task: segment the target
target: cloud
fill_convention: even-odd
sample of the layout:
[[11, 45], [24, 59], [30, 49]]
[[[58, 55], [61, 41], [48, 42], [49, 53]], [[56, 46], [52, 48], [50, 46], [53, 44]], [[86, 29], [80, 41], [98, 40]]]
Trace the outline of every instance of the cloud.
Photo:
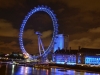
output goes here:
[[4, 8], [11, 7], [15, 5], [15, 0], [8, 0], [10, 1], [4, 0], [0, 0], [0, 8]]
[[89, 30], [89, 32], [94, 33], [100, 33], [100, 27], [96, 27], [98, 28], [93, 28]]
[[15, 52], [19, 52], [20, 50], [19, 46], [18, 48], [18, 43], [15, 41], [13, 41], [9, 43], [5, 42], [7, 43], [3, 42], [0, 42], [0, 52], [8, 53]]
[[26, 51], [31, 54], [35, 54], [39, 53], [38, 48], [38, 40], [34, 40], [36, 41], [32, 41], [32, 43], [29, 43], [26, 45], [25, 46]]
[[24, 31], [23, 36], [23, 38], [31, 39], [32, 40], [37, 38], [37, 36], [34, 31], [33, 29], [29, 29], [26, 31]]
[[71, 47], [73, 49], [78, 49], [79, 45], [82, 49], [82, 47], [85, 48], [99, 48], [100, 50], [100, 44], [99, 46], [100, 42], [100, 38], [99, 38], [92, 40], [88, 38], [82, 38], [80, 39], [76, 39], [69, 42], [69, 47]]
[[[66, 2], [68, 5], [68, 6], [76, 8], [80, 8], [82, 12], [83, 11], [95, 11], [100, 12], [100, 3], [99, 5], [100, 1], [100, 0], [66, 0]], [[65, 0], [63, 0], [63, 1], [64, 1]]]
[[[25, 31], [24, 30], [23, 37], [24, 38], [31, 39], [32, 40], [36, 40], [38, 37], [35, 33], [33, 29], [29, 29]], [[41, 38], [46, 38], [51, 36], [52, 34], [52, 30], [47, 30], [49, 31], [45, 31], [40, 34], [42, 34]]]
[[46, 38], [51, 36], [53, 32], [50, 30], [46, 31], [45, 30], [42, 34], [42, 38]]
[[39, 0], [39, 2], [46, 3], [54, 3], [58, 1], [55, 0], [47, 0], [49, 1], [45, 0]]
[[6, 0], [0, 0], [0, 8], [11, 8], [17, 5], [23, 5], [21, 4], [25, 1], [23, 0], [18, 0], [20, 1], [14, 0], [8, 0], [10, 1]]
[[70, 42], [69, 43], [69, 47], [72, 47], [74, 49], [78, 49], [78, 46], [89, 48], [100, 48], [100, 34], [99, 36], [100, 32], [100, 27], [96, 28], [89, 29], [87, 32], [80, 33], [77, 33], [69, 36]]
[[19, 46], [18, 43], [18, 39], [17, 41], [19, 32], [17, 29], [13, 28], [12, 23], [8, 22], [7, 20], [1, 19], [0, 20], [0, 39], [1, 37], [0, 42], [0, 51], [5, 53], [9, 52], [8, 53], [15, 51], [16, 53], [16, 51], [20, 51], [20, 47], [17, 46]]
[[[24, 43], [28, 43], [25, 45], [26, 51], [27, 49], [29, 53], [33, 53], [31, 52], [36, 53], [38, 52], [38, 39], [36, 38], [38, 38], [33, 29], [29, 29], [25, 31], [24, 31], [23, 35], [23, 39], [24, 39], [33, 41], [31, 42], [25, 42], [25, 40], [24, 41]], [[17, 29], [13, 28], [12, 24], [6, 20], [2, 19], [0, 19], [0, 36], [5, 37], [9, 37], [18, 38], [19, 31]], [[18, 51], [20, 50], [20, 47], [17, 46], [19, 46], [16, 40], [14, 41], [15, 40], [10, 40], [10, 42], [0, 42], [0, 51], [6, 52], [4, 53], [11, 51], [9, 52]], [[43, 39], [47, 38], [51, 36], [52, 32], [51, 30], [47, 30], [49, 31], [44, 31], [42, 34], [42, 39]], [[44, 43], [46, 43], [50, 42], [46, 39], [46, 42]], [[8, 40], [6, 39], [2, 39], [8, 41], [9, 39]], [[34, 52], [35, 51], [37, 52]]]
[[13, 37], [18, 37], [18, 30], [13, 28], [11, 23], [6, 20], [2, 19], [0, 19], [0, 36]]
[[45, 0], [39, 0], [40, 2], [47, 3], [56, 3], [54, 4], [59, 3], [63, 3], [64, 5], [67, 4], [65, 5], [73, 8], [77, 8], [81, 9], [82, 13], [84, 11], [95, 11], [100, 12], [100, 0], [47, 0], [49, 1]]
[[[38, 53], [39, 55], [39, 51], [38, 40], [32, 40], [32, 43], [29, 43], [25, 45], [25, 48], [28, 53], [33, 54], [37, 54]], [[42, 44], [45, 50], [47, 49], [51, 41], [51, 38], [45, 38], [47, 39], [42, 39]], [[42, 47], [41, 48], [42, 50]]]
[[84, 47], [89, 45], [87, 44], [90, 44], [91, 40], [92, 39], [86, 38], [80, 38], [82, 39], [77, 39], [70, 41], [69, 46], [73, 48], [76, 48], [77, 50], [78, 46]]

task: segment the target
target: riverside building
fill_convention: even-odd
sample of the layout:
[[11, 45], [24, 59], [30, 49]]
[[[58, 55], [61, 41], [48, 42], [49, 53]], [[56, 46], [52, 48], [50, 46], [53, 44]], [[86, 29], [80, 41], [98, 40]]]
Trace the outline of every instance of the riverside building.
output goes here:
[[65, 49], [60, 50], [56, 50], [53, 55], [53, 61], [59, 64], [68, 64], [72, 65], [81, 64], [94, 65], [100, 65], [100, 49], [96, 49], [86, 48], [80, 48], [80, 46], [78, 50], [70, 50], [72, 49], [68, 50], [63, 50]]

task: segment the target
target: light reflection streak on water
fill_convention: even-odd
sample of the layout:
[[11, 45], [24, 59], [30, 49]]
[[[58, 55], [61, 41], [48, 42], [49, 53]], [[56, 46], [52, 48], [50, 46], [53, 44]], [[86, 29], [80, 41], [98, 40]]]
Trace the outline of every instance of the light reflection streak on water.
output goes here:
[[20, 67], [20, 71], [19, 69], [20, 72], [18, 73], [23, 74], [24, 72], [24, 66]]
[[[57, 68], [45, 69], [35, 68], [31, 67], [19, 66], [15, 67], [17, 66], [13, 65], [11, 67], [11, 72], [9, 68], [11, 66], [6, 66], [6, 68], [8, 68], [6, 72], [7, 72], [5, 75], [100, 75], [99, 73], [86, 72], [84, 71], [70, 70], [61, 68]], [[9, 71], [9, 74], [8, 73]]]
[[24, 66], [19, 66], [15, 72], [15, 75], [24, 75]]
[[33, 68], [29, 67], [20, 66], [18, 71], [16, 75], [20, 74], [19, 75], [21, 74], [22, 75], [27, 75], [31, 74], [33, 70], [31, 69]]
[[[52, 68], [52, 72], [51, 70], [52, 74], [50, 75], [100, 75], [100, 74], [90, 72], [89, 74], [89, 72], [81, 71], [70, 70], [66, 70], [62, 69]], [[62, 70], [62, 71], [61, 72], [61, 70]]]
[[67, 73], [67, 71], [60, 71], [65, 69], [62, 69], [52, 68], [51, 71], [51, 75], [66, 75]]
[[27, 67], [25, 67], [25, 73], [23, 74], [27, 75], [28, 71], [29, 68]]
[[71, 74], [71, 75], [75, 74], [75, 71], [73, 70], [66, 70], [67, 72], [67, 74]]
[[33, 70], [32, 67], [25, 67], [25, 71], [24, 75], [26, 75], [31, 74]]
[[12, 73], [11, 71], [12, 74], [11, 75], [15, 74], [14, 73], [14, 71], [15, 65], [12, 65]]
[[5, 75], [7, 75], [8, 64], [7, 66], [6, 64], [6, 68]]
[[100, 75], [100, 74], [93, 73], [85, 72], [84, 75]]
[[46, 75], [49, 75], [49, 70], [46, 70]]

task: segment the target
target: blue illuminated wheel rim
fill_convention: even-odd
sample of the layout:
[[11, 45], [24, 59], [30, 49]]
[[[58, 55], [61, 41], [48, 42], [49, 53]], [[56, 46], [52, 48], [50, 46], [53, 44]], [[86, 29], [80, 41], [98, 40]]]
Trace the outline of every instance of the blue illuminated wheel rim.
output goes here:
[[23, 44], [23, 36], [24, 28], [28, 19], [30, 18], [30, 16], [37, 12], [42, 11], [46, 12], [51, 18], [52, 19], [54, 31], [53, 32], [53, 36], [49, 46], [48, 47], [45, 51], [46, 52], [41, 55], [41, 56], [39, 55], [34, 58], [38, 58], [42, 56], [42, 57], [44, 57], [48, 55], [48, 54], [51, 50], [54, 44], [54, 40], [56, 39], [56, 35], [58, 34], [58, 25], [56, 16], [53, 12], [49, 7], [45, 6], [41, 5], [43, 6], [40, 6], [36, 7], [29, 12], [28, 13], [25, 17], [21, 25], [20, 30], [19, 37], [19, 41], [20, 47], [23, 53], [24, 54], [28, 56], [28, 57], [32, 59], [33, 57], [28, 53], [27, 52], [25, 49], [24, 45]]

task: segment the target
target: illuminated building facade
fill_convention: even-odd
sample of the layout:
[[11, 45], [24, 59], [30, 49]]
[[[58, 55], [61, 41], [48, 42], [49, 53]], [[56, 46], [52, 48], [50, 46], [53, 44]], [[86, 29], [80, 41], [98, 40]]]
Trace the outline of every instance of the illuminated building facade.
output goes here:
[[65, 43], [65, 38], [63, 34], [58, 34], [57, 36], [56, 34], [56, 39], [54, 41], [54, 53], [56, 50], [60, 50], [64, 49]]
[[63, 34], [58, 34], [57, 36], [56, 34], [56, 39], [54, 41], [54, 52], [59, 49], [60, 50], [64, 49], [64, 38]]
[[92, 49], [86, 48], [82, 48], [78, 50], [57, 50], [53, 55], [54, 59], [53, 57], [53, 61], [59, 64], [68, 64], [72, 65], [77, 64], [83, 64], [96, 65], [100, 65], [100, 49]]
[[85, 64], [98, 65], [100, 65], [100, 56], [86, 56], [85, 60]]
[[84, 61], [84, 64], [96, 65], [100, 65], [100, 49], [92, 49], [86, 48], [82, 48], [80, 51], [80, 53], [84, 53], [84, 59], [83, 57]]
[[69, 51], [70, 50], [66, 50], [62, 49], [64, 50], [58, 50], [54, 53], [53, 57], [54, 56], [53, 60], [55, 60], [53, 61], [59, 64], [76, 64], [76, 60], [77, 50]]

